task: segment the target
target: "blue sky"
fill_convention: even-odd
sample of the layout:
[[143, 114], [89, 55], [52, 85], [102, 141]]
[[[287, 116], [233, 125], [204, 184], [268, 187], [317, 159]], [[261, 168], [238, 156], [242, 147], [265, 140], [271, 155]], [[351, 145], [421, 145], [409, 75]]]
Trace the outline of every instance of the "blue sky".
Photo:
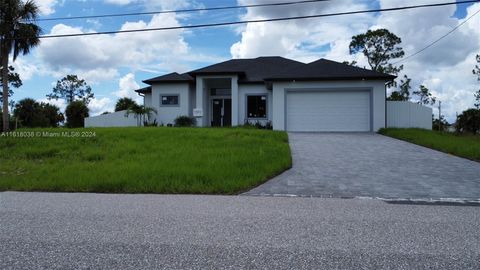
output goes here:
[[[144, 87], [143, 80], [174, 71], [183, 72], [234, 57], [256, 57], [264, 55], [278, 55], [306, 62], [323, 57], [338, 61], [357, 60], [362, 66], [367, 64], [361, 55], [348, 55], [348, 44], [351, 36], [373, 28], [386, 27], [401, 37], [406, 53], [414, 52], [457, 25], [467, 16], [480, 8], [480, 4], [475, 4], [381, 14], [369, 14], [300, 21], [249, 25], [139, 34], [129, 34], [50, 40], [46, 40], [28, 56], [21, 57], [15, 65], [25, 84], [19, 89], [15, 89], [14, 100], [31, 97], [41, 100], [51, 91], [53, 84], [67, 74], [77, 74], [89, 82], [97, 98], [92, 104], [92, 113], [97, 114], [112, 109], [116, 100], [122, 96], [135, 97], [133, 90], [136, 86]], [[471, 73], [474, 53], [480, 53], [480, 40], [479, 19], [475, 17], [453, 35], [425, 53], [405, 63], [404, 73], [413, 78], [415, 88], [423, 83], [431, 88], [436, 96], [443, 101], [447, 118], [452, 120], [455, 114], [473, 104], [473, 91], [479, 87]], [[387, 0], [373, 1], [335, 0], [328, 3], [317, 3], [275, 8], [256, 8], [196, 13], [105, 18], [85, 20], [40, 21], [44, 34], [117, 30], [123, 27], [129, 29], [230, 21], [244, 19], [280, 17], [307, 14], [315, 14], [424, 3], [445, 2], [445, 0], [415, 0], [405, 1]], [[47, 18], [150, 11], [260, 3], [280, 1], [240, 0], [205, 1], [197, 0], [165, 0], [161, 1], [145, 0], [37, 0], [42, 12], [41, 18]], [[455, 53], [444, 53], [455, 49]]]

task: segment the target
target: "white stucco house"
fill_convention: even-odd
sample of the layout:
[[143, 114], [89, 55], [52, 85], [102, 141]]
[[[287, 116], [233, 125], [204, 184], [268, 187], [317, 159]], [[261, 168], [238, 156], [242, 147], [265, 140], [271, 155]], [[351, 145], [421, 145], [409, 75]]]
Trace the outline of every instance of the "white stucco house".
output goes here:
[[394, 79], [394, 76], [323, 59], [307, 64], [280, 57], [261, 57], [253, 59], [233, 59], [182, 74], [172, 73], [143, 81], [150, 86], [135, 91], [144, 98], [144, 104], [157, 110], [156, 121], [165, 125], [173, 123], [175, 118], [181, 115], [185, 115], [197, 118], [197, 125], [201, 127], [218, 126], [233, 126], [242, 125], [247, 122], [271, 122], [275, 130], [299, 131], [348, 132], [372, 132], [386, 126], [386, 83]]

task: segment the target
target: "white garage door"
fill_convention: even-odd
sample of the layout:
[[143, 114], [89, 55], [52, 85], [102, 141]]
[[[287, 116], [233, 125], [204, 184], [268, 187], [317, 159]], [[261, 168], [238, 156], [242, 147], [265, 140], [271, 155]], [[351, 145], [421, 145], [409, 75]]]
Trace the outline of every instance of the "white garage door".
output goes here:
[[367, 132], [371, 130], [370, 125], [371, 118], [370, 105], [370, 91], [333, 91], [295, 91], [287, 92], [286, 109], [286, 127], [288, 131], [338, 132]]

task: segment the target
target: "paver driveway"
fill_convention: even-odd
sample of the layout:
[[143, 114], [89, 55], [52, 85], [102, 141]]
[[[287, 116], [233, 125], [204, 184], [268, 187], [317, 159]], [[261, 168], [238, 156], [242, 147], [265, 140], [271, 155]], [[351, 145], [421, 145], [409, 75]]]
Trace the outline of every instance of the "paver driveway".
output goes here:
[[293, 158], [293, 167], [289, 170], [260, 186], [246, 193], [248, 195], [290, 195], [332, 197], [371, 197], [403, 199], [436, 199], [453, 198], [475, 200], [480, 199], [480, 163], [457, 157], [406, 142], [376, 134], [366, 133], [349, 134], [345, 133], [290, 133], [289, 137]]

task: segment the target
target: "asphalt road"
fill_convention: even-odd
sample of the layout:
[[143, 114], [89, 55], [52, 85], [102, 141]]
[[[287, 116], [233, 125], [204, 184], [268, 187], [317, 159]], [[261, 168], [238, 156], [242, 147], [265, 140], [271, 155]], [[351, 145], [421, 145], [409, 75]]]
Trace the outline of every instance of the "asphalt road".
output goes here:
[[480, 269], [480, 207], [466, 206], [397, 205], [376, 200], [233, 196], [120, 195], [28, 193], [7, 192], [0, 194], [0, 269], [219, 269], [257, 268], [261, 269]]

